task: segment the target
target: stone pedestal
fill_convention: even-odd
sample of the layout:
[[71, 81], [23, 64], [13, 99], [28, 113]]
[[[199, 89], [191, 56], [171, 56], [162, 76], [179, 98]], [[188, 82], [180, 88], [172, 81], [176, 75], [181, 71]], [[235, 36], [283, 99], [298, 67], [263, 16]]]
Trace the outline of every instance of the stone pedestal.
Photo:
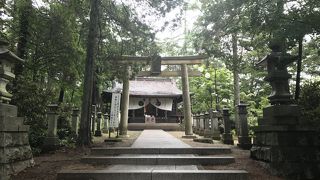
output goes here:
[[79, 116], [80, 110], [78, 108], [74, 108], [76, 109], [73, 109], [72, 114], [71, 130], [72, 130], [74, 134], [78, 135], [79, 123]]
[[109, 118], [107, 113], [106, 112], [103, 116], [103, 125], [102, 132], [104, 133], [108, 133], [109, 131], [109, 121], [108, 123]]
[[12, 105], [0, 103], [0, 179], [5, 180], [9, 179], [10, 175], [15, 174], [25, 169], [25, 168], [33, 166], [34, 163], [31, 148], [30, 148], [28, 136], [29, 126], [23, 124], [24, 118], [22, 117], [17, 117], [17, 107]]
[[57, 114], [58, 109], [58, 105], [56, 104], [52, 104], [47, 106], [48, 110], [47, 111], [47, 116], [48, 124], [47, 137], [45, 138], [44, 145], [44, 150], [48, 151], [57, 149], [57, 148], [59, 145], [59, 139], [57, 135], [57, 130], [58, 112]]
[[97, 126], [94, 136], [102, 136], [101, 127], [102, 114], [103, 113], [99, 112], [97, 114]]
[[212, 111], [214, 110], [210, 109], [210, 115], [212, 130], [211, 128], [212, 134], [212, 139], [216, 140], [220, 140], [221, 139], [220, 134], [218, 122], [218, 112], [216, 111]]
[[224, 128], [224, 132], [222, 136], [222, 142], [225, 144], [229, 144], [233, 145], [234, 143], [233, 138], [231, 132], [231, 126], [229, 110], [228, 108], [224, 108], [223, 110], [223, 114]]
[[247, 113], [247, 105], [245, 104], [239, 104], [237, 108], [238, 108], [239, 118], [239, 129], [238, 142], [237, 146], [243, 149], [250, 149], [252, 145], [251, 141], [251, 137], [249, 137], [248, 130]]
[[251, 157], [258, 160], [266, 162], [267, 167], [277, 174], [287, 176], [296, 179], [316, 179], [316, 177], [320, 177], [320, 166], [319, 168], [320, 161], [319, 140], [316, 128], [303, 126], [303, 123], [299, 122], [300, 108], [296, 105], [274, 105], [263, 109], [263, 118], [258, 121], [259, 126], [255, 128], [255, 137], [253, 146], [251, 149]]

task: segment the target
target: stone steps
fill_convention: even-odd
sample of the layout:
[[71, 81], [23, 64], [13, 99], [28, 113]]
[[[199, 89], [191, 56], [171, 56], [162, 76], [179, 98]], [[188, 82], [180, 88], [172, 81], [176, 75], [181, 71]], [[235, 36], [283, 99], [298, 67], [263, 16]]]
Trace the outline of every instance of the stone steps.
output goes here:
[[232, 163], [236, 162], [235, 161], [234, 157], [228, 156], [222, 156], [218, 157], [210, 156], [191, 156], [193, 155], [187, 156], [175, 155], [169, 156], [161, 155], [149, 156], [145, 155], [133, 156], [127, 155], [124, 155], [120, 156], [89, 156], [82, 158], [82, 162], [96, 164], [103, 164], [107, 165], [116, 164], [139, 165], [224, 165]]
[[107, 156], [110, 155], [131, 154], [187, 154], [208, 155], [228, 154], [232, 153], [230, 148], [220, 147], [202, 147], [192, 148], [194, 147], [186, 148], [142, 148], [122, 147], [117, 147], [115, 148], [92, 148], [91, 151], [91, 155], [103, 155]]
[[248, 180], [248, 172], [241, 170], [198, 170], [194, 171], [184, 170], [116, 170], [86, 170], [82, 171], [76, 170], [70, 170], [68, 171], [63, 171], [58, 174], [57, 179], [60, 180], [86, 180], [90, 179], [99, 180], [107, 180], [105, 179], [112, 180], [214, 180]]
[[218, 165], [227, 165], [235, 162], [234, 157], [227, 155], [231, 153], [231, 149], [223, 147], [191, 147], [178, 139], [163, 131], [159, 130], [144, 130], [131, 147], [99, 148], [92, 148], [89, 156], [83, 157], [81, 161], [85, 163], [89, 163], [95, 165], [108, 165], [101, 167], [104, 169], [96, 170], [94, 169], [90, 170], [84, 169], [80, 170], [64, 170], [59, 173], [57, 179], [60, 180], [120, 180], [214, 180], [248, 180], [248, 172], [241, 170], [202, 170], [201, 165], [207, 165], [211, 166]]

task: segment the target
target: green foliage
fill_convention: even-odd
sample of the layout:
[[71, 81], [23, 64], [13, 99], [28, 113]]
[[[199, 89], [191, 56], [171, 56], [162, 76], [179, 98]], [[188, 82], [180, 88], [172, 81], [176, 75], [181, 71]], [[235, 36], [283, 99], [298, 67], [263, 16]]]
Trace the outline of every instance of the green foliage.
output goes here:
[[67, 137], [71, 137], [72, 134], [71, 129], [71, 118], [72, 106], [68, 105], [70, 104], [63, 103], [59, 105], [58, 115], [59, 115], [57, 128], [57, 132], [58, 136], [61, 141], [69, 138]]
[[301, 96], [298, 103], [301, 107], [303, 111], [302, 112], [302, 118], [303, 116], [302, 122], [304, 122], [307, 124], [316, 124], [318, 128], [319, 126], [320, 128], [320, 81], [316, 81], [312, 82], [308, 82], [304, 84], [301, 90]]
[[190, 90], [193, 94], [192, 99], [192, 110], [194, 113], [206, 111], [211, 107], [215, 108], [218, 101], [218, 106], [222, 107], [224, 106], [228, 106], [231, 99], [231, 94], [232, 94], [230, 89], [232, 88], [231, 72], [226, 69], [227, 68], [222, 67], [218, 68], [219, 67], [209, 66], [207, 67], [203, 65], [199, 67], [195, 66], [202, 71], [202, 76], [198, 77], [190, 78]]
[[27, 78], [21, 76], [17, 81], [17, 88], [19, 89], [13, 98], [13, 102], [16, 102], [18, 109], [19, 116], [25, 117], [25, 124], [30, 125], [29, 137], [29, 141], [31, 146], [34, 153], [37, 154], [41, 152], [41, 146], [43, 145], [44, 139], [46, 136], [47, 125], [46, 114], [46, 108], [52, 95], [50, 91], [45, 90], [38, 84]]

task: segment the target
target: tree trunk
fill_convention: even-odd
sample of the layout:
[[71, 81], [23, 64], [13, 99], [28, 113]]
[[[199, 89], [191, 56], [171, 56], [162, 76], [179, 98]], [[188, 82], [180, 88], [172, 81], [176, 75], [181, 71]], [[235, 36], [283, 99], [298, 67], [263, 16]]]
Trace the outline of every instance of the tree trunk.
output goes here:
[[65, 90], [63, 86], [62, 88], [61, 86], [59, 94], [58, 103], [59, 104], [63, 103], [64, 99]]
[[[26, 0], [24, 1], [20, 1], [18, 5], [19, 19], [19, 32], [18, 37], [17, 52], [16, 52], [18, 57], [25, 59], [26, 57], [26, 51], [27, 43], [29, 35], [29, 19], [32, 9], [32, 1], [30, 0]], [[15, 72], [16, 76], [18, 76], [22, 74], [23, 69], [23, 65], [20, 63], [18, 63], [15, 67]]]
[[237, 40], [238, 42], [237, 34], [233, 34], [232, 37], [232, 44], [233, 62], [233, 75], [234, 95], [234, 99], [235, 117], [235, 122], [237, 134], [239, 131], [239, 119], [238, 114], [237, 105], [240, 104], [240, 94], [239, 77], [239, 69], [240, 63], [238, 57], [238, 51]]
[[79, 134], [78, 141], [77, 140], [78, 145], [87, 146], [91, 144], [90, 128], [90, 124], [92, 100], [92, 94], [94, 66], [94, 58], [96, 53], [97, 41], [98, 20], [99, 12], [100, 1], [98, 0], [91, 0], [91, 8], [90, 15], [89, 30], [87, 44], [87, 50], [84, 81], [82, 102], [81, 117]]
[[299, 48], [297, 66], [296, 84], [295, 93], [295, 100], [298, 101], [300, 94], [300, 85], [301, 77], [300, 73], [301, 75], [302, 59], [302, 54], [303, 42], [302, 44], [303, 40], [303, 36], [301, 36], [299, 40]]

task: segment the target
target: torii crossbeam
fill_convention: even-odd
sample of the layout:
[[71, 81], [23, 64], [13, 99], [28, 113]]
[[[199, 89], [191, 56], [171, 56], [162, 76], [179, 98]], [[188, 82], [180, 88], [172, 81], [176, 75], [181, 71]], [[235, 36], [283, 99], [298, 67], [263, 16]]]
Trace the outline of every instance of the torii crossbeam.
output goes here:
[[[146, 56], [139, 56], [141, 57], [133, 56], [121, 56], [116, 59], [121, 63], [147, 63], [151, 65], [151, 71], [145, 71], [141, 72], [136, 76], [151, 76], [174, 77], [180, 77], [181, 75], [182, 81], [182, 87], [183, 97], [184, 111], [185, 133], [186, 138], [193, 135], [192, 124], [191, 103], [189, 89], [189, 83], [188, 76], [189, 72], [193, 76], [200, 76], [202, 73], [195, 71], [188, 71], [187, 65], [201, 64], [207, 57], [202, 55], [197, 55], [195, 56], [178, 56], [174, 57]], [[126, 77], [123, 82], [122, 103], [123, 110], [121, 111], [120, 130], [120, 135], [127, 136], [128, 118], [129, 93], [129, 77], [127, 72]], [[161, 65], [181, 65], [181, 71], [161, 71]]]

